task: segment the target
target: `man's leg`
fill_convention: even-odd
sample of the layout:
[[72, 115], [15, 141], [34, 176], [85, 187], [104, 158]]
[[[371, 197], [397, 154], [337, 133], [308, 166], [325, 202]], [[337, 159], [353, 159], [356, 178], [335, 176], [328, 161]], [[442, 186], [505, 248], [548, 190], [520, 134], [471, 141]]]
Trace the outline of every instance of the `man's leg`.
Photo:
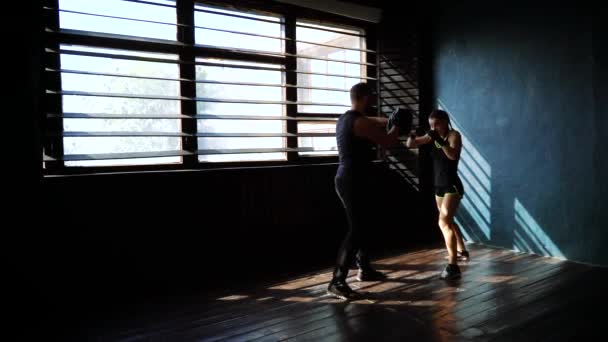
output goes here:
[[386, 276], [372, 267], [369, 255], [369, 247], [370, 235], [374, 227], [373, 217], [372, 217], [370, 208], [364, 205], [366, 204], [365, 198], [377, 198], [372, 194], [366, 192], [355, 202], [361, 204], [359, 208], [355, 208], [356, 218], [360, 223], [357, 227], [359, 228], [359, 246], [356, 256], [356, 262], [358, 269], [357, 281], [378, 281], [385, 280]]
[[351, 187], [351, 184], [346, 183], [337, 186], [338, 193], [345, 209], [348, 225], [348, 232], [343, 241], [339, 250], [334, 277], [337, 280], [345, 281], [349, 270], [356, 256], [357, 264], [359, 267], [359, 261], [365, 262], [365, 266], [369, 265], [364, 241], [365, 219], [365, 208], [357, 204], [363, 202], [360, 198], [356, 198], [357, 194]]
[[361, 219], [357, 213], [358, 209], [357, 200], [353, 183], [342, 179], [336, 178], [336, 191], [344, 207], [347, 218], [349, 230], [340, 247], [332, 280], [329, 285], [328, 292], [337, 297], [344, 299], [349, 299], [358, 296], [346, 283], [346, 279], [352, 262], [361, 245]]

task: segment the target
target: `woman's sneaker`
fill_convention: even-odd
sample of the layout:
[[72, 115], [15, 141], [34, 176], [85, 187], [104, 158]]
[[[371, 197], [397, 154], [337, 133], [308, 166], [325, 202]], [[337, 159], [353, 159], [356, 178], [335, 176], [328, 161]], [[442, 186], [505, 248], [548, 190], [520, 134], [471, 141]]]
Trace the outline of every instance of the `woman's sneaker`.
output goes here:
[[468, 261], [470, 260], [470, 256], [468, 251], [467, 250], [463, 250], [465, 251], [459, 252], [457, 254], [458, 260], [463, 261]]
[[446, 280], [452, 280], [459, 279], [461, 276], [461, 272], [459, 266], [454, 264], [448, 264], [442, 272], [440, 276], [441, 279]]
[[[468, 261], [470, 260], [470, 256], [469, 252], [465, 250], [466, 251], [458, 251], [457, 254], [457, 260], [462, 261]], [[445, 258], [445, 259], [449, 259], [449, 255], [448, 254]]]

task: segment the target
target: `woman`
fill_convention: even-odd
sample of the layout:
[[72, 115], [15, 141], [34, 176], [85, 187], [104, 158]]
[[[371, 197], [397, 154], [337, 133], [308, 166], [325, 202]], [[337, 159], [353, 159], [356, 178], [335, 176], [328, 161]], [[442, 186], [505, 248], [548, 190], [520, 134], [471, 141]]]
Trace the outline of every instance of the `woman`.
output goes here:
[[459, 259], [465, 261], [469, 259], [469, 254], [465, 247], [459, 228], [454, 219], [461, 199], [464, 194], [463, 185], [457, 173], [458, 164], [462, 147], [461, 135], [451, 128], [448, 113], [442, 110], [434, 110], [429, 117], [429, 123], [431, 130], [424, 136], [418, 137], [414, 134], [410, 135], [406, 145], [411, 148], [431, 143], [432, 147], [431, 155], [433, 160], [434, 183], [437, 207], [439, 212], [439, 226], [444, 237], [449, 256], [449, 263], [441, 274], [441, 278], [447, 280], [460, 278], [461, 273], [457, 261]]

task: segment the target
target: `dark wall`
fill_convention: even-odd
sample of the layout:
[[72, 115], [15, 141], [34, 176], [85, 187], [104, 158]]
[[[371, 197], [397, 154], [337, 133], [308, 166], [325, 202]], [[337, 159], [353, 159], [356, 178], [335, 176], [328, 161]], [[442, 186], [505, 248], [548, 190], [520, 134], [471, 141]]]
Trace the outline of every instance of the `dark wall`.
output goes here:
[[[331, 266], [340, 242], [346, 230], [346, 220], [333, 186], [336, 165], [323, 165], [164, 173], [98, 175], [46, 178], [42, 184], [42, 195], [38, 203], [43, 210], [35, 215], [42, 220], [39, 226], [31, 226], [28, 242], [21, 251], [21, 277], [56, 310], [77, 312], [81, 315], [118, 309], [154, 298], [195, 293], [228, 285], [238, 286], [274, 277]], [[376, 221], [371, 238], [377, 255], [436, 241], [436, 231], [422, 227], [417, 192], [413, 190], [396, 174], [379, 165], [376, 175], [379, 197], [370, 199], [370, 209], [375, 213]]]
[[518, 1], [502, 6], [487, 2], [443, 2], [435, 16], [434, 63], [434, 87], [438, 104], [449, 111], [463, 136], [465, 144], [460, 169], [467, 194], [458, 220], [470, 238], [484, 243], [599, 264], [608, 264], [608, 251], [604, 247], [608, 240], [607, 213], [603, 204], [608, 188], [604, 179], [608, 172], [608, 162], [603, 144], [608, 137], [606, 77], [606, 31], [603, 23], [606, 17], [599, 9], [533, 5]]

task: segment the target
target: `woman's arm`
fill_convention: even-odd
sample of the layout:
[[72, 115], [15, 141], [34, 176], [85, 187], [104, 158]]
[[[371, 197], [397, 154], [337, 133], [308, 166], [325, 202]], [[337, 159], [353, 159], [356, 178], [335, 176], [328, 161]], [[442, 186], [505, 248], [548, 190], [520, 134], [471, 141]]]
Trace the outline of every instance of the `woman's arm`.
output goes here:
[[421, 145], [424, 145], [429, 143], [433, 140], [432, 139], [429, 135], [425, 135], [420, 137], [415, 136], [415, 132], [412, 132], [408, 138], [406, 144], [407, 148], [416, 148]]
[[459, 133], [455, 131], [451, 131], [447, 138], [447, 143], [441, 147], [443, 151], [449, 159], [454, 160], [458, 160], [460, 156], [462, 145], [461, 137]]

